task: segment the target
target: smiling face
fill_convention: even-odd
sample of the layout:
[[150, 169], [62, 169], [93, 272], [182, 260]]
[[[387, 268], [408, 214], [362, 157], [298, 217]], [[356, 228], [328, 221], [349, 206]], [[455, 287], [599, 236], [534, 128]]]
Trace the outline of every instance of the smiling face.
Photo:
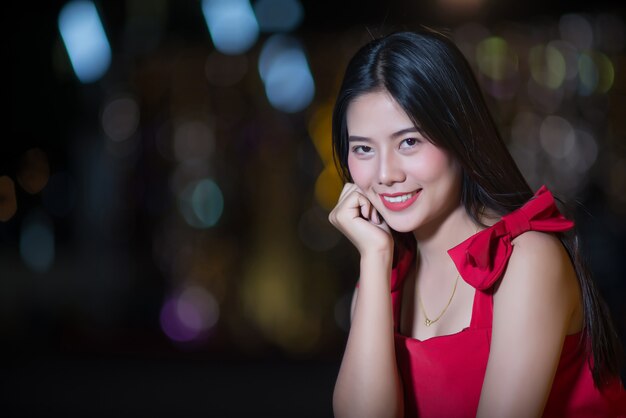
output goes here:
[[350, 103], [347, 112], [347, 125], [349, 138], [348, 159], [348, 167], [354, 183], [362, 190], [391, 228], [399, 232], [413, 232], [422, 226], [441, 221], [455, 209], [460, 206], [461, 175], [459, 166], [445, 151], [431, 143], [397, 103], [386, 91], [377, 91], [359, 96]]

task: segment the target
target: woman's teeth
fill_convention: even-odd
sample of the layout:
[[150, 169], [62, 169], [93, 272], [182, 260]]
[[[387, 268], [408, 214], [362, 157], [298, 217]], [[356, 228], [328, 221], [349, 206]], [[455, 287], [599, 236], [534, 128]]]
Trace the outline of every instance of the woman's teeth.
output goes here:
[[393, 197], [387, 196], [383, 196], [383, 198], [387, 201], [391, 203], [397, 203], [404, 202], [409, 199], [414, 195], [415, 195], [415, 191], [407, 194]]

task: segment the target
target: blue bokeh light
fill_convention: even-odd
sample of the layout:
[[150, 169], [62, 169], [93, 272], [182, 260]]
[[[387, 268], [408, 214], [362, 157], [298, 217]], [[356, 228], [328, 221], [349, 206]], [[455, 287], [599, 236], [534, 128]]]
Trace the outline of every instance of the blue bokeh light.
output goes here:
[[111, 62], [111, 49], [95, 5], [90, 1], [71, 1], [65, 5], [59, 14], [58, 21], [59, 30], [69, 56], [72, 66], [77, 77], [82, 83], [94, 82], [102, 77], [109, 67]]
[[33, 213], [24, 220], [21, 231], [19, 244], [20, 254], [24, 262], [28, 267], [37, 272], [45, 272], [49, 270], [53, 263], [55, 256], [55, 243], [53, 227], [50, 221], [46, 215], [42, 213]]
[[269, 32], [285, 32], [293, 30], [298, 27], [302, 20], [304, 15], [304, 11], [301, 3], [297, 0], [259, 0], [255, 3], [254, 8], [259, 25], [262, 31]]
[[204, 179], [187, 186], [182, 192], [179, 198], [179, 209], [184, 219], [190, 226], [201, 229], [209, 228], [216, 225], [222, 215], [224, 207], [224, 202], [223, 195], [218, 185], [212, 179]]
[[214, 45], [217, 50], [225, 54], [234, 55], [243, 53], [253, 46], [257, 39], [259, 34], [259, 26], [252, 8], [248, 0], [202, 0], [202, 10]]
[[283, 35], [274, 35], [266, 41], [259, 58], [259, 73], [265, 85], [266, 94], [273, 107], [288, 113], [294, 113], [305, 109], [313, 100], [315, 92], [315, 86], [306, 57], [299, 42], [293, 38]]

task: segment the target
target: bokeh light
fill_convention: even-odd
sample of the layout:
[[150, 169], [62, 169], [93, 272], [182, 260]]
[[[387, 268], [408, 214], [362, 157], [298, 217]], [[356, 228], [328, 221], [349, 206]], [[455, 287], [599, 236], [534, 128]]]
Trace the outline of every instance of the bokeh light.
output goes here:
[[178, 124], [175, 129], [174, 136], [174, 142], [173, 147], [175, 156], [178, 161], [197, 160], [204, 160], [209, 158], [215, 150], [215, 141], [213, 132], [205, 122], [198, 120], [188, 120]]
[[210, 332], [217, 324], [220, 314], [219, 306], [214, 296], [208, 291], [202, 287], [198, 286], [188, 286], [165, 301], [161, 309], [160, 320], [162, 330], [173, 341], [183, 343], [200, 340], [207, 338]]
[[549, 155], [557, 159], [563, 159], [571, 152], [575, 144], [576, 138], [574, 129], [566, 119], [558, 116], [548, 116], [543, 121], [539, 129], [540, 141], [543, 148]]
[[580, 82], [579, 87], [579, 94], [583, 96], [589, 96], [595, 91], [598, 86], [600, 76], [598, 68], [591, 54], [587, 53], [581, 53], [579, 56], [578, 65]]
[[214, 45], [217, 50], [225, 54], [240, 54], [246, 52], [257, 40], [259, 33], [258, 23], [255, 16], [252, 8], [248, 0], [202, 0], [202, 10]]
[[[603, 94], [608, 92], [614, 84], [615, 74], [614, 66], [610, 58], [601, 52], [594, 51], [591, 55], [597, 69], [597, 83], [595, 91], [597, 93]], [[586, 85], [588, 81], [590, 86], [584, 86], [590, 88], [593, 84], [593, 75], [591, 80], [583, 80], [583, 75], [581, 72], [581, 83]], [[583, 65], [589, 65], [586, 61]], [[581, 54], [581, 59], [584, 54]], [[580, 60], [579, 63], [583, 63]], [[592, 74], [593, 70], [591, 70]]]
[[44, 212], [36, 211], [31, 213], [24, 219], [21, 227], [19, 245], [20, 254], [23, 261], [31, 270], [42, 273], [48, 271], [51, 267], [55, 258], [55, 240], [53, 224]]
[[560, 17], [558, 28], [560, 33], [561, 39], [570, 43], [576, 47], [580, 51], [590, 49], [593, 44], [593, 31], [590, 23], [584, 16], [577, 14], [566, 14]]
[[259, 72], [265, 86], [266, 95], [273, 107], [288, 113], [298, 112], [305, 109], [314, 98], [315, 86], [306, 57], [299, 42], [294, 38], [284, 35], [274, 35], [265, 42], [259, 58]]
[[256, 325], [268, 340], [293, 353], [306, 352], [312, 348], [320, 338], [321, 326], [319, 317], [308, 312], [306, 308], [307, 299], [301, 282], [298, 278], [303, 275], [298, 270], [291, 249], [268, 243], [253, 260], [249, 260], [248, 272], [240, 287], [241, 303], [250, 321]]
[[5, 222], [13, 217], [17, 210], [17, 203], [15, 191], [15, 185], [13, 181], [10, 177], [6, 176], [0, 176], [0, 221]]
[[48, 158], [44, 151], [39, 148], [32, 148], [25, 152], [21, 159], [17, 175], [18, 182], [24, 190], [31, 194], [39, 193], [46, 185], [49, 179], [50, 173]]
[[566, 62], [562, 53], [554, 46], [550, 44], [546, 46], [542, 45], [538, 45], [532, 48], [529, 53], [529, 63], [532, 77], [536, 82], [545, 86], [551, 89], [558, 89], [562, 84], [566, 75]]
[[576, 140], [572, 151], [565, 157], [569, 168], [578, 174], [585, 174], [593, 165], [596, 162], [598, 154], [598, 146], [597, 141], [591, 133], [581, 129], [575, 129], [575, 136]]
[[101, 121], [103, 130], [111, 140], [119, 142], [127, 139], [135, 133], [139, 125], [140, 117], [140, 111], [139, 106], [134, 98], [130, 97], [120, 97], [111, 100], [106, 103], [102, 112]]
[[101, 78], [108, 69], [111, 61], [111, 49], [97, 10], [93, 2], [89, 1], [69, 1], [59, 13], [58, 22], [59, 29], [73, 68], [78, 79], [83, 83], [93, 82]]
[[315, 197], [318, 203], [325, 209], [329, 211], [333, 209], [337, 203], [340, 194], [343, 187], [343, 183], [341, 179], [337, 174], [335, 167], [328, 164], [320, 174], [315, 184]]
[[224, 207], [224, 201], [222, 193], [218, 185], [212, 180], [207, 178], [188, 185], [182, 192], [179, 197], [179, 209], [187, 224], [195, 228], [205, 229], [214, 226], [219, 220], [222, 215]]
[[304, 10], [299, 0], [257, 0], [254, 5], [254, 9], [259, 24], [262, 31], [267, 32], [287, 32], [293, 30], [298, 27], [302, 20], [304, 15]]
[[476, 61], [481, 72], [492, 80], [501, 81], [514, 75], [518, 70], [519, 60], [517, 55], [506, 40], [500, 37], [492, 36], [480, 42], [476, 48]]

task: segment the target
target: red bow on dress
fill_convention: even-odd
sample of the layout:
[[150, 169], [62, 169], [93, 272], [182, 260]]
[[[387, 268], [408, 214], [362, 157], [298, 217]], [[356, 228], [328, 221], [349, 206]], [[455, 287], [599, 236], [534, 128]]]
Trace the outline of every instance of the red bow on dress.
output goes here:
[[481, 290], [488, 289], [499, 279], [506, 266], [512, 251], [511, 241], [520, 234], [530, 230], [548, 232], [566, 231], [574, 226], [574, 222], [567, 219], [561, 214], [556, 206], [552, 195], [546, 186], [542, 186], [526, 204], [501, 218], [502, 219], [490, 227], [474, 235], [448, 251], [458, 270], [463, 279], [477, 289]]

